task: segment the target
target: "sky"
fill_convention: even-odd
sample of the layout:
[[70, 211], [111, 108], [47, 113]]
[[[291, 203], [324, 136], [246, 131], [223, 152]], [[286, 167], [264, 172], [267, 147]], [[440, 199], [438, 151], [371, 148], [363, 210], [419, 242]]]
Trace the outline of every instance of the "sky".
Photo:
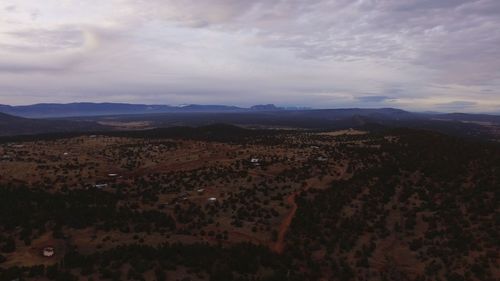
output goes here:
[[282, 106], [306, 106], [316, 108], [366, 107], [393, 107], [417, 111], [500, 112], [500, 0], [202, 0], [1, 0], [0, 5], [0, 104], [14, 105], [53, 102], [119, 102], [161, 104], [220, 104], [244, 106], [272, 103]]

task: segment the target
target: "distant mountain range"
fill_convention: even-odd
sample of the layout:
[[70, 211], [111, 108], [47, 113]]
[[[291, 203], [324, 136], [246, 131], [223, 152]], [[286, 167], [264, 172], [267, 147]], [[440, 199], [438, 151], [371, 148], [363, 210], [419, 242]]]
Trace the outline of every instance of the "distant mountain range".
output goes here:
[[[475, 114], [455, 113], [445, 114], [434, 112], [416, 113], [392, 108], [372, 109], [346, 108], [348, 109], [320, 109], [316, 110], [304, 107], [279, 107], [273, 104], [269, 104], [255, 105], [248, 108], [224, 105], [206, 105], [194, 104], [178, 106], [118, 103], [70, 103], [66, 104], [50, 103], [40, 104], [17, 106], [4, 105], [0, 104], [0, 112], [11, 115], [28, 118], [54, 118], [77, 117], [111, 116], [120, 115], [137, 115], [171, 113], [241, 113], [270, 112], [275, 113], [278, 111], [282, 114], [286, 115], [291, 114], [305, 115], [331, 119], [336, 119], [354, 115], [358, 115], [382, 118], [386, 117], [399, 119], [400, 118], [420, 118], [424, 117], [429, 118], [478, 122], [500, 122], [500, 115]], [[285, 113], [282, 111], [288, 111], [296, 113]]]
[[62, 132], [86, 132], [128, 130], [140, 130], [181, 126], [204, 126], [221, 123], [254, 128], [293, 128], [323, 130], [354, 128], [372, 130], [401, 127], [431, 130], [453, 135], [487, 139], [500, 139], [500, 115], [453, 113], [449, 114], [433, 113], [417, 113], [391, 108], [367, 109], [352, 108], [342, 109], [284, 109], [271, 104], [265, 105], [258, 105], [248, 108], [220, 105], [189, 105], [183, 106], [95, 103], [74, 103], [72, 104], [41, 104], [29, 106], [0, 106], [0, 118], [0, 136], [5, 136]]
[[202, 105], [194, 104], [181, 106], [159, 105], [136, 104], [118, 103], [72, 103], [66, 104], [45, 103], [39, 104], [20, 106], [0, 105], [0, 112], [21, 117], [34, 118], [50, 118], [71, 117], [94, 116], [120, 115], [139, 114], [148, 114], [178, 112], [234, 112], [257, 111], [265, 111], [284, 110], [272, 104], [262, 105], [256, 105], [249, 108], [244, 108], [235, 106], [217, 105]]

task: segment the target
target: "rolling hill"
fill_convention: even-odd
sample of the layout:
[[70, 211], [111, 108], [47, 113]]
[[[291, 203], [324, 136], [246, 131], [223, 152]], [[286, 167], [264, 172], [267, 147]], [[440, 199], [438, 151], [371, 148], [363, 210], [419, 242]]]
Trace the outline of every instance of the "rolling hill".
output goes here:
[[93, 122], [85, 121], [56, 120], [23, 118], [1, 113], [0, 114], [0, 136], [25, 135], [29, 135], [46, 133], [65, 132], [74, 132], [97, 131], [107, 130], [108, 128]]

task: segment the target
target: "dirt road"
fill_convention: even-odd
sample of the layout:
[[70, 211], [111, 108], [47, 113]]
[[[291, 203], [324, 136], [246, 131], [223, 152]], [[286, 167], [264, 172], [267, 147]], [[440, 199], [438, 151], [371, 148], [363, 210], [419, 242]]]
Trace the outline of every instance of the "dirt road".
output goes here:
[[298, 191], [293, 193], [286, 198], [286, 203], [291, 206], [291, 208], [289, 212], [285, 218], [282, 222], [279, 228], [277, 241], [271, 244], [270, 247], [273, 252], [280, 254], [283, 252], [285, 245], [285, 236], [289, 228], [294, 217], [298, 207], [296, 203], [295, 204], [295, 200], [296, 196], [302, 191]]

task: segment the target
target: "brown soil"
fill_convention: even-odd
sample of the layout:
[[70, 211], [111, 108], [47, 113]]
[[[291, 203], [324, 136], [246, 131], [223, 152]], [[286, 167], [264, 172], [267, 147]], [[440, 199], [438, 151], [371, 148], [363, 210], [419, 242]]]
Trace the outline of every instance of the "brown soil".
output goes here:
[[274, 252], [280, 254], [283, 252], [285, 245], [285, 236], [290, 226], [294, 216], [298, 207], [296, 203], [295, 202], [295, 197], [301, 192], [299, 191], [293, 193], [286, 198], [286, 203], [290, 205], [291, 207], [290, 211], [282, 222], [279, 228], [278, 237], [277, 241], [273, 243], [270, 245], [270, 249]]

